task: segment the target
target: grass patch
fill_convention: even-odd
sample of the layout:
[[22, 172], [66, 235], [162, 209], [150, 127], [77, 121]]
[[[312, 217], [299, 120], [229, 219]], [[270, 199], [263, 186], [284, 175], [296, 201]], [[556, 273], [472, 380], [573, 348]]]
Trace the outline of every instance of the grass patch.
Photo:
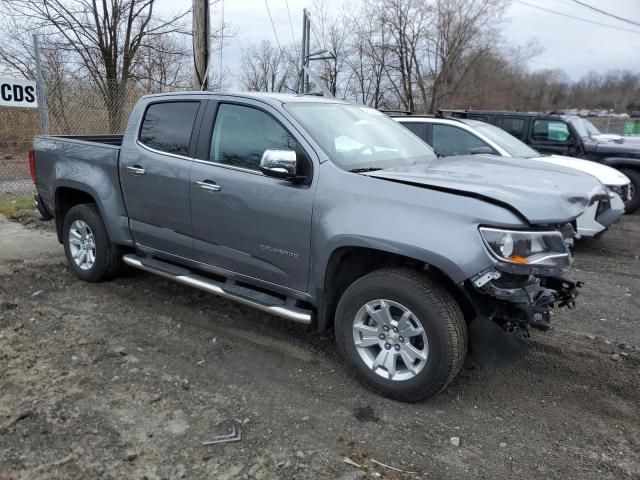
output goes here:
[[0, 214], [12, 219], [16, 219], [32, 213], [35, 207], [33, 197], [20, 197], [22, 198], [4, 199], [0, 199]]

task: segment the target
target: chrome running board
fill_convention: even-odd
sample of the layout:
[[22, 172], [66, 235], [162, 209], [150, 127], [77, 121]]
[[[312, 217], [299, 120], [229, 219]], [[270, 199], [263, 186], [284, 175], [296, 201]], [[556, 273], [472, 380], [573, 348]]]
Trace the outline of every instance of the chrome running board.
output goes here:
[[183, 267], [178, 266], [155, 259], [147, 258], [132, 254], [125, 254], [123, 258], [124, 263], [138, 269], [152, 273], [202, 290], [249, 306], [274, 315], [303, 324], [310, 325], [312, 321], [311, 311], [289, 305], [283, 299], [232, 283], [221, 282], [198, 275]]

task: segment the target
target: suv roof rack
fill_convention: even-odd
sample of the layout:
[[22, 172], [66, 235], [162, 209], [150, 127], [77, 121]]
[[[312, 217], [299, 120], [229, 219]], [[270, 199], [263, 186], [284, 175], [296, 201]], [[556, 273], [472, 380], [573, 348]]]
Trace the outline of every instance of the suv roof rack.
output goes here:
[[442, 109], [438, 111], [452, 113], [458, 116], [458, 118], [470, 118], [467, 116], [476, 114], [497, 115], [514, 115], [534, 117], [542, 117], [554, 115], [561, 116], [568, 116], [561, 112], [557, 111], [543, 112], [521, 111], [497, 110], [493, 110], [473, 109], [467, 108], [469, 109]]
[[405, 110], [384, 109], [378, 109], [379, 111], [388, 115], [403, 115], [412, 116], [416, 114], [412, 112]]
[[296, 97], [313, 96], [320, 97], [324, 97], [326, 93], [322, 92], [307, 92], [305, 93], [299, 93], [295, 95]]

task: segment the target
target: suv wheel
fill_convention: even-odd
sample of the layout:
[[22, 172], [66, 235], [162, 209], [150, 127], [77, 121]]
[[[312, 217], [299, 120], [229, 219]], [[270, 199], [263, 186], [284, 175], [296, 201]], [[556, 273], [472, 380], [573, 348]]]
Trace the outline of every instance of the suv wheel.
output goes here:
[[120, 269], [122, 252], [119, 247], [111, 243], [97, 208], [96, 204], [81, 204], [71, 208], [65, 217], [63, 229], [63, 240], [66, 257], [74, 274], [83, 281], [92, 282], [98, 282], [110, 279], [116, 276]]
[[363, 382], [371, 389], [383, 395], [402, 401], [417, 401], [432, 396], [445, 388], [461, 369], [467, 350], [467, 327], [461, 311], [455, 300], [446, 290], [425, 274], [406, 268], [392, 268], [373, 272], [357, 280], [346, 290], [337, 307], [335, 328], [337, 345], [341, 354]]
[[637, 211], [640, 207], [640, 171], [633, 169], [621, 169], [621, 172], [625, 174], [631, 181], [631, 199], [625, 203], [625, 209], [626, 213], [633, 213]]

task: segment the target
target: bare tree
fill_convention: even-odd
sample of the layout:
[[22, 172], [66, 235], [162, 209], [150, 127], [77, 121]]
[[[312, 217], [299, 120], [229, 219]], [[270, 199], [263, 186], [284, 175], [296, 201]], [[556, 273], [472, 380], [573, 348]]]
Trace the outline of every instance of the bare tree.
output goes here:
[[155, 93], [188, 87], [192, 85], [191, 65], [192, 59], [189, 46], [184, 44], [178, 36], [152, 36], [141, 46], [131, 72], [131, 78], [142, 84], [144, 92]]
[[277, 92], [295, 92], [295, 82], [297, 81], [295, 55], [291, 54], [291, 49], [286, 48], [281, 51], [268, 41], [263, 41], [258, 45], [253, 45], [243, 49], [241, 65], [242, 71], [240, 81], [247, 90], [254, 91]]
[[344, 14], [334, 17], [329, 14], [327, 1], [323, 0], [315, 0], [312, 18], [312, 51], [326, 51], [323, 56], [327, 57], [332, 56], [335, 57], [322, 60], [319, 77], [335, 97], [340, 89], [344, 98], [346, 92], [342, 85], [349, 81], [345, 76], [348, 64], [350, 31]]
[[121, 105], [125, 98], [127, 82], [133, 78], [138, 55], [145, 44], [151, 45], [151, 39], [183, 31], [182, 22], [188, 11], [163, 19], [154, 12], [156, 0], [17, 0], [2, 0], [13, 16], [25, 29], [46, 32], [48, 42], [67, 54], [84, 67], [85, 72], [99, 90], [108, 111], [110, 128], [112, 132], [120, 131], [124, 122], [124, 113]]
[[387, 44], [388, 32], [382, 27], [381, 20], [378, 16], [366, 14], [366, 8], [361, 8], [349, 15], [347, 22], [351, 27], [351, 33], [346, 61], [348, 74], [346, 82], [346, 88], [353, 99], [361, 103], [378, 108], [383, 106], [389, 87], [387, 75], [389, 49], [383, 47]]
[[416, 79], [421, 81], [422, 77], [418, 56], [421, 43], [425, 38], [428, 21], [429, 4], [420, 0], [378, 0], [373, 3], [369, 3], [366, 8], [379, 19], [380, 28], [387, 32], [385, 42], [377, 47], [389, 50], [386, 59], [385, 70], [389, 81], [401, 105], [407, 110], [416, 111]]
[[[436, 0], [433, 13], [428, 43], [426, 68], [431, 82], [429, 105], [429, 111], [435, 111], [439, 104], [447, 101], [462, 86], [462, 81], [473, 66], [490, 52], [494, 51], [499, 38], [498, 27], [507, 4], [506, 0]], [[426, 91], [422, 82], [417, 81], [422, 93], [424, 104], [427, 105]]]

